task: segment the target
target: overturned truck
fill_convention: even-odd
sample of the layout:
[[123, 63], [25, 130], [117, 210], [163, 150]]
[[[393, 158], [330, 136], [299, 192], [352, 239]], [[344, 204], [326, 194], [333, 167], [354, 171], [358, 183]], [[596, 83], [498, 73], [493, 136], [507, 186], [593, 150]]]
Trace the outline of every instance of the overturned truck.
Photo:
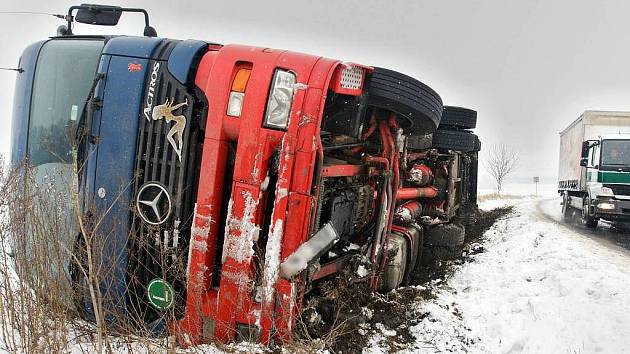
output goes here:
[[[86, 282], [85, 265], [87, 258], [110, 270], [98, 286], [105, 311], [105, 321], [120, 322], [120, 317], [138, 316], [146, 327], [156, 332], [175, 331], [182, 344], [191, 345], [214, 339], [229, 341], [244, 337], [265, 343], [289, 340], [305, 294], [323, 280], [361, 261], [373, 270], [366, 279], [374, 291], [389, 291], [407, 282], [425, 261], [457, 255], [464, 240], [465, 226], [475, 223], [478, 138], [471, 131], [476, 125], [476, 111], [443, 105], [440, 96], [421, 81], [391, 70], [276, 49], [157, 38], [145, 10], [93, 5], [72, 6], [58, 36], [30, 45], [21, 57], [15, 97], [12, 139], [12, 163], [28, 163], [38, 177], [56, 169], [72, 171], [78, 197], [81, 231], [62, 238], [76, 254], [63, 265], [74, 290]], [[81, 36], [72, 33], [73, 22], [115, 25], [123, 12], [144, 12], [146, 23], [144, 36]], [[92, 319], [94, 297], [77, 289], [76, 306]], [[85, 231], [98, 238], [102, 247], [98, 257], [86, 257]]]

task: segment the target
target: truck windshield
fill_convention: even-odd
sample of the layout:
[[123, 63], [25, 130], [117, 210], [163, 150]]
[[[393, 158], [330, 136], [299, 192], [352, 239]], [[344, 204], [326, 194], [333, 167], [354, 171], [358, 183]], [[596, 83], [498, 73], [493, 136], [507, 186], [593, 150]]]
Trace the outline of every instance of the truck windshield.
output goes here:
[[[33, 208], [32, 218], [55, 234], [57, 246], [51, 244], [48, 250], [53, 255], [59, 249], [72, 249], [79, 227], [74, 208], [73, 190], [74, 172], [72, 156], [73, 144], [77, 122], [88, 97], [104, 42], [100, 40], [76, 39], [56, 39], [49, 41], [42, 46], [36, 64], [30, 108], [29, 129], [27, 146], [28, 158], [35, 182], [32, 189], [35, 203], [39, 208]], [[51, 258], [50, 270], [54, 274], [69, 274], [69, 256], [65, 255], [60, 258]], [[36, 243], [39, 235], [34, 226], [32, 233], [24, 236], [33, 241], [24, 241], [27, 256], [33, 252], [29, 245]]]
[[72, 143], [77, 122], [87, 99], [96, 71], [103, 44], [102, 40], [83, 39], [49, 40], [41, 49], [36, 67], [31, 104], [29, 128], [28, 149], [29, 161], [32, 166], [38, 166], [48, 164], [71, 164]]
[[604, 140], [602, 143], [602, 150], [601, 165], [618, 166], [630, 166], [630, 140]]

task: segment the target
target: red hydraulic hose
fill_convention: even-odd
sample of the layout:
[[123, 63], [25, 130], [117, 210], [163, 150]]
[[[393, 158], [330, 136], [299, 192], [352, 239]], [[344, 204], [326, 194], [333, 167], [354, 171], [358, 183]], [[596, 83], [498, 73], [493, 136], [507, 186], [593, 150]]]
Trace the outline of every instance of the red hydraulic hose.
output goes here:
[[371, 136], [376, 129], [377, 124], [376, 123], [375, 113], [373, 112], [369, 122], [369, 126], [367, 131], [362, 135], [361, 139], [364, 140]]
[[369, 156], [364, 158], [366, 162], [371, 163], [380, 163], [384, 165], [385, 170], [389, 170], [389, 160], [383, 157], [379, 157]]
[[396, 197], [397, 200], [405, 200], [421, 198], [435, 198], [438, 194], [438, 190], [434, 187], [430, 187], [414, 188], [401, 188], [397, 190]]

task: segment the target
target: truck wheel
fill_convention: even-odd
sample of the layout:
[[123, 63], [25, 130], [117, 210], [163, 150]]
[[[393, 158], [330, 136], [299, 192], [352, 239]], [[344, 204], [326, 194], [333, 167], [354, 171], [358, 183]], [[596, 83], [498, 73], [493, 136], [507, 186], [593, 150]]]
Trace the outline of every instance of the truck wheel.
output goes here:
[[409, 255], [409, 246], [407, 241], [403, 236], [395, 234], [389, 234], [387, 242], [387, 260], [382, 273], [381, 280], [381, 292], [388, 292], [396, 288], [401, 285], [405, 277], [405, 273], [407, 266]]
[[475, 225], [477, 221], [477, 214], [476, 210], [467, 210], [463, 212], [459, 215], [461, 222], [461, 223], [464, 227], [465, 228]]
[[368, 105], [388, 110], [398, 114], [398, 121], [405, 134], [420, 133], [431, 133], [438, 127], [442, 114], [442, 101], [440, 97], [433, 89], [412, 77], [390, 70], [376, 67], [366, 82], [366, 91], [368, 95]]
[[458, 258], [462, 253], [462, 247], [456, 247], [434, 246], [425, 246], [423, 249], [422, 258], [421, 260], [423, 265], [427, 265], [438, 261], [445, 260], [450, 260]]
[[465, 236], [465, 231], [464, 227], [453, 223], [441, 224], [425, 229], [424, 245], [434, 246], [455, 247], [460, 247], [463, 245]]
[[571, 210], [569, 204], [569, 196], [567, 192], [563, 192], [562, 211], [562, 215], [565, 221], [570, 218], [571, 214]]
[[594, 217], [590, 215], [590, 209], [591, 205], [589, 197], [585, 197], [583, 204], [582, 213], [582, 218], [583, 222], [587, 228], [594, 229], [596, 228], [598, 223], [599, 219]]
[[433, 147], [437, 149], [461, 151], [464, 152], [469, 152], [475, 150], [475, 142], [477, 139], [476, 135], [475, 135], [470, 132], [462, 130], [443, 130], [441, 129], [434, 132], [432, 137]]
[[461, 107], [448, 106], [444, 106], [442, 116], [440, 123], [440, 129], [444, 128], [449, 129], [455, 128], [456, 129], [474, 129], [476, 126], [477, 116], [477, 112], [473, 110]]
[[475, 152], [477, 152], [481, 151], [481, 142], [479, 138], [475, 134], [475, 142], [473, 150]]
[[432, 134], [426, 134], [424, 135], [413, 135], [408, 137], [407, 140], [407, 147], [411, 149], [422, 150], [426, 150], [431, 148], [432, 146]]
[[465, 231], [464, 227], [453, 223], [442, 224], [429, 228], [425, 229], [424, 244], [421, 261], [424, 265], [432, 263], [439, 260], [444, 260], [457, 258], [461, 253], [462, 247], [465, 237]]

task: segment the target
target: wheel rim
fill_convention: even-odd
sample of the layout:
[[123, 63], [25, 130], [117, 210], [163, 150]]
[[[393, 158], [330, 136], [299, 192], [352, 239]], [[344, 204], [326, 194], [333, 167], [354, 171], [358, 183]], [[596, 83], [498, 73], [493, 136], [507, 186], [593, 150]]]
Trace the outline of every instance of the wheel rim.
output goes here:
[[585, 221], [587, 221], [589, 216], [589, 210], [588, 212], [589, 207], [589, 203], [585, 200], [583, 204], [582, 213], [582, 219]]

